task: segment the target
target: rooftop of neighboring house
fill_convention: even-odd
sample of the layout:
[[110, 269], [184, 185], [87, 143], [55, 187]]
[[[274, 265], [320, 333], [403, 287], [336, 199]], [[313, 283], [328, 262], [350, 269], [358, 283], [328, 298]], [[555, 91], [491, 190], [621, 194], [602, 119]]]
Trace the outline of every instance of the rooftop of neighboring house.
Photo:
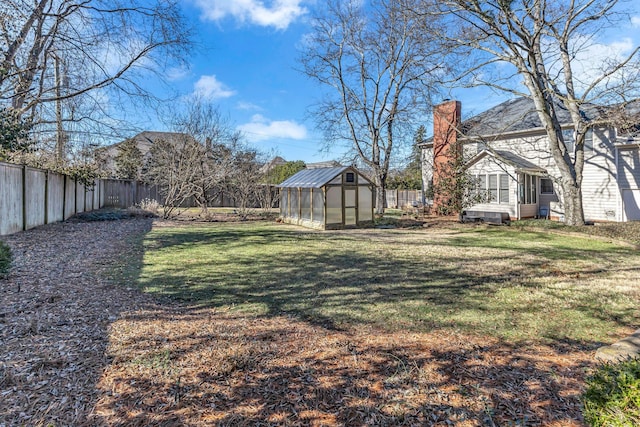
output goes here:
[[320, 162], [312, 163], [307, 163], [306, 165], [306, 169], [328, 168], [342, 167], [342, 165], [338, 162], [334, 160], [329, 161]]
[[99, 150], [112, 151], [128, 140], [134, 140], [137, 144], [138, 148], [145, 154], [151, 145], [159, 140], [172, 141], [179, 140], [187, 135], [183, 133], [155, 131], [143, 131], [143, 132], [119, 142], [99, 149]]
[[279, 156], [276, 156], [271, 160], [263, 165], [260, 169], [261, 174], [262, 173], [266, 173], [270, 171], [275, 167], [277, 166], [286, 164], [287, 162], [285, 159]]

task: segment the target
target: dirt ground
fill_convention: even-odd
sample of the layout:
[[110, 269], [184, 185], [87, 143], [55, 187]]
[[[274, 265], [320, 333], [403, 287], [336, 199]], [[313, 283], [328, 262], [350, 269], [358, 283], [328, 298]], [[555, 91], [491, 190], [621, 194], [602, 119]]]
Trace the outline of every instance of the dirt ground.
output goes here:
[[195, 308], [159, 302], [132, 288], [109, 283], [101, 271], [119, 268], [122, 257], [141, 257], [127, 239], [151, 229], [153, 219], [141, 218], [123, 220], [53, 224], [2, 238], [10, 245], [16, 258], [9, 278], [0, 282], [0, 426], [100, 426], [262, 425], [347, 426], [450, 426], [582, 426], [579, 398], [587, 369], [593, 366], [593, 349], [569, 342], [546, 346], [527, 344], [516, 347], [491, 338], [467, 336], [446, 331], [423, 333], [390, 333], [365, 327], [333, 331], [292, 317], [247, 318], [221, 308]]

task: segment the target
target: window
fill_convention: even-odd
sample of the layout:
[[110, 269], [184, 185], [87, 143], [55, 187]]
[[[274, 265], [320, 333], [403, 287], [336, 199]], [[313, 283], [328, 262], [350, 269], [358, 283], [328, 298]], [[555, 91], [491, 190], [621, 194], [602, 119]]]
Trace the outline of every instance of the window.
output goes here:
[[489, 174], [488, 177], [489, 200], [490, 203], [494, 203], [497, 202], [498, 198], [498, 182], [497, 175], [495, 174]]
[[519, 174], [519, 199], [520, 203], [525, 204], [537, 204], [537, 177], [535, 176], [524, 174]]
[[585, 152], [592, 152], [594, 151], [593, 142], [593, 130], [589, 129], [585, 135], [584, 142], [584, 148]]
[[507, 174], [499, 174], [499, 203], [504, 204], [509, 204], [509, 178]]
[[346, 183], [355, 183], [355, 173], [351, 172], [347, 172], [346, 175], [345, 179]]
[[569, 153], [570, 154], [574, 153], [575, 138], [574, 137], [574, 130], [572, 129], [564, 129], [566, 130], [562, 130], [562, 134], [565, 145]]
[[506, 204], [510, 203], [510, 193], [509, 178], [508, 174], [490, 174], [488, 175], [482, 174], [476, 176], [477, 192], [488, 203], [497, 203]]
[[554, 194], [553, 183], [552, 179], [546, 178], [542, 178], [541, 181], [541, 194]]
[[530, 196], [529, 199], [530, 200], [530, 204], [536, 204], [537, 202], [537, 178], [534, 176], [529, 176], [530, 178], [529, 191]]
[[475, 178], [477, 178], [477, 182], [478, 194], [482, 196], [481, 197], [483, 201], [488, 198], [487, 195], [487, 176], [483, 174], [484, 175], [479, 175]]

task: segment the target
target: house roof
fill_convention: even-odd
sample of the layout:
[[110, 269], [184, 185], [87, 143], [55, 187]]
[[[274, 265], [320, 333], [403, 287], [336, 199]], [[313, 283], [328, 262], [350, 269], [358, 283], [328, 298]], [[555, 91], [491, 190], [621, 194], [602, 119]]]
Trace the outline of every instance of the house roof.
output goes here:
[[312, 163], [307, 163], [306, 166], [307, 169], [324, 168], [335, 167], [339, 167], [343, 166], [337, 161], [333, 160], [329, 161], [320, 162]]
[[319, 168], [305, 169], [298, 172], [277, 186], [281, 188], [321, 188], [346, 170], [352, 168], [345, 166], [339, 167]]
[[[527, 97], [522, 97], [509, 100], [466, 120], [461, 123], [461, 133], [468, 138], [501, 134], [534, 129], [543, 127], [539, 117], [533, 100]], [[605, 108], [594, 104], [583, 104], [582, 113], [585, 119], [592, 120], [601, 116]], [[561, 124], [572, 124], [571, 115], [562, 102], [557, 101], [553, 104]]]
[[468, 162], [467, 166], [470, 166], [477, 162], [485, 156], [490, 156], [501, 162], [513, 167], [517, 172], [525, 172], [531, 174], [545, 175], [548, 172], [543, 168], [511, 152], [503, 150], [483, 150], [475, 156]]
[[266, 173], [270, 171], [277, 166], [286, 164], [287, 162], [285, 159], [279, 156], [276, 156], [270, 161], [266, 163], [260, 168], [260, 172], [262, 173]]

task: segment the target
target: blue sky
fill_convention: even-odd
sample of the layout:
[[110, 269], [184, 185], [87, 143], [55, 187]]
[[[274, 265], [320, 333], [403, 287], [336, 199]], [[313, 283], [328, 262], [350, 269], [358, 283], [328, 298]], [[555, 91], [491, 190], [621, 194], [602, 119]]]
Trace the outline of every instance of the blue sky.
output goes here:
[[[277, 154], [288, 160], [302, 160], [310, 162], [338, 159], [344, 150], [339, 146], [327, 153], [319, 151], [323, 147], [321, 135], [315, 131], [315, 123], [307, 115], [308, 107], [321, 96], [321, 90], [316, 82], [310, 80], [297, 70], [298, 46], [302, 38], [309, 30], [308, 22], [311, 8], [322, 4], [319, 0], [185, 0], [183, 4], [183, 12], [195, 30], [198, 47], [190, 59], [188, 68], [170, 70], [168, 76], [171, 84], [177, 92], [183, 95], [197, 94], [217, 105], [233, 127], [243, 131], [249, 143], [263, 151]], [[492, 93], [485, 89], [457, 89], [449, 96], [462, 101], [464, 115], [478, 113], [507, 99], [509, 95]], [[603, 42], [602, 52], [610, 51], [611, 46], [624, 50], [640, 44], [640, 12], [628, 27], [610, 35]]]

